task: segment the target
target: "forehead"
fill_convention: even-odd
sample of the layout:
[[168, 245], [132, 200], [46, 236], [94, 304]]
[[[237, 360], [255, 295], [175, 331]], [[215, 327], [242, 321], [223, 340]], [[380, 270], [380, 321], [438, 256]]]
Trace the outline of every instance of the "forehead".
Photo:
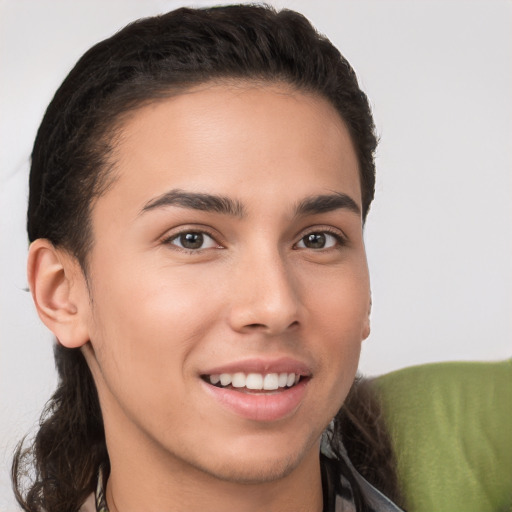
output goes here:
[[[115, 194], [124, 201], [142, 208], [145, 201], [167, 189], [181, 188], [194, 191], [233, 195], [241, 198], [261, 192], [267, 197], [306, 194], [308, 188], [317, 187], [312, 193], [321, 193], [342, 187], [360, 204], [360, 193], [358, 163], [349, 133], [339, 114], [328, 101], [315, 95], [295, 90], [286, 85], [243, 84], [206, 84], [169, 98], [160, 100], [136, 110], [121, 124], [114, 153], [116, 182], [104, 199]], [[303, 191], [298, 190], [299, 183], [304, 183]]]

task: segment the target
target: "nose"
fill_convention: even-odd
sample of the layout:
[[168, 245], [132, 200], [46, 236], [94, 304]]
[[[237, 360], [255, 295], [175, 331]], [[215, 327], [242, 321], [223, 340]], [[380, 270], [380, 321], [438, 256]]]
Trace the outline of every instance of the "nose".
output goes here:
[[300, 304], [298, 289], [298, 283], [294, 280], [292, 270], [277, 250], [262, 254], [263, 251], [254, 251], [243, 260], [238, 262], [236, 271], [232, 275], [232, 293], [230, 302], [229, 321], [232, 329], [239, 332], [249, 332], [260, 331], [269, 336], [275, 336], [299, 325], [300, 319]]

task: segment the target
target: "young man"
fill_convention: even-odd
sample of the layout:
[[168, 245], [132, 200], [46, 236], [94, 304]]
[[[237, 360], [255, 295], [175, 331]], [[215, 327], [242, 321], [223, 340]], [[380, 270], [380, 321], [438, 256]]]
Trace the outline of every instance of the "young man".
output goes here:
[[[32, 448], [36, 478], [25, 497], [20, 490], [17, 497], [26, 510], [173, 511], [240, 509], [246, 511], [399, 510], [353, 469], [342, 442], [343, 404], [354, 381], [362, 341], [369, 335], [370, 292], [362, 229], [373, 196], [375, 135], [369, 105], [347, 60], [299, 14], [260, 7], [237, 6], [204, 10], [183, 9], [135, 23], [88, 51], [65, 80], [46, 112], [34, 146], [28, 219], [31, 244], [28, 267], [30, 287], [39, 315], [58, 340], [56, 356], [60, 382]], [[20, 475], [24, 455], [20, 450], [15, 461], [14, 475]]]

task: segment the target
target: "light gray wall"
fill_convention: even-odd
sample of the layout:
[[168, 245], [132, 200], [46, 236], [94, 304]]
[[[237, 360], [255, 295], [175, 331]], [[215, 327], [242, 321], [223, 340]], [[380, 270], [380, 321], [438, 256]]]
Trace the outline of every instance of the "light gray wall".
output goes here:
[[[302, 11], [336, 44], [354, 66], [372, 102], [381, 142], [377, 160], [378, 170], [377, 195], [366, 229], [374, 302], [371, 337], [364, 344], [361, 369], [365, 374], [378, 374], [412, 364], [451, 359], [498, 359], [512, 356], [512, 97], [512, 3], [508, 1], [329, 1], [290, 0], [270, 3]], [[76, 60], [87, 48], [135, 18], [169, 10], [187, 2], [124, 0], [95, 0], [55, 1], [3, 0], [0, 4], [0, 459], [5, 468], [16, 441], [32, 426], [55, 384], [50, 336], [39, 324], [25, 286], [26, 241], [24, 231], [29, 156], [35, 133], [45, 108], [55, 90]], [[6, 470], [0, 470], [0, 510], [14, 510]], [[218, 2], [202, 2], [194, 5], [210, 5]]]

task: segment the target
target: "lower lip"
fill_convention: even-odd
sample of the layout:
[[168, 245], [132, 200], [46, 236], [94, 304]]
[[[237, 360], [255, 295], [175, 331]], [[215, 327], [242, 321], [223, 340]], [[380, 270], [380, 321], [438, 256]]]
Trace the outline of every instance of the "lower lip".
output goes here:
[[268, 422], [280, 420], [292, 415], [299, 407], [303, 400], [309, 379], [301, 380], [301, 381], [293, 387], [274, 392], [253, 394], [239, 391], [229, 388], [220, 388], [209, 384], [203, 381], [203, 384], [208, 392], [224, 407], [242, 417], [248, 419], [255, 421]]

